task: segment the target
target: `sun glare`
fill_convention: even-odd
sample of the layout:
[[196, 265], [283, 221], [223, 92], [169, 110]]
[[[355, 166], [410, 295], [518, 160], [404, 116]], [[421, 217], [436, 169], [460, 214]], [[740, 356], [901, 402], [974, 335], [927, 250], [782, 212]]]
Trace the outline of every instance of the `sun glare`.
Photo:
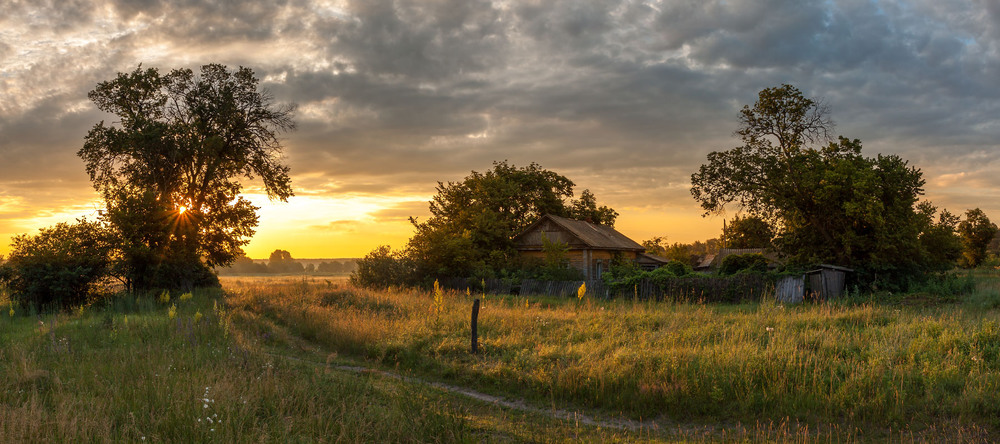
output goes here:
[[182, 205], [183, 206], [179, 206], [178, 210], [179, 214], [183, 214], [187, 211], [187, 207]]

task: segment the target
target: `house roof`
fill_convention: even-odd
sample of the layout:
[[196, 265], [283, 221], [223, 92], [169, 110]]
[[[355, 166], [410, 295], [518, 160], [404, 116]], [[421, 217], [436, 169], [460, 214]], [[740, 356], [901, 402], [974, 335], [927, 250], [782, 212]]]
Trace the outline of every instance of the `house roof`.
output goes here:
[[550, 220], [570, 233], [590, 248], [597, 249], [638, 251], [644, 251], [645, 248], [631, 239], [610, 227], [591, 223], [586, 221], [577, 220], [546, 214], [530, 225], [521, 233], [514, 237], [514, 242], [533, 230], [546, 219]]

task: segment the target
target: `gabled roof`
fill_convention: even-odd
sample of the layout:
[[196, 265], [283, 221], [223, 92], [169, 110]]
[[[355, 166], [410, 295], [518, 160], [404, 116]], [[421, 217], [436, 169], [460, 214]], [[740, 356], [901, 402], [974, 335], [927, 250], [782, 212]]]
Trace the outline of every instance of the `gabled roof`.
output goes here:
[[522, 237], [533, 230], [545, 220], [550, 220], [577, 238], [590, 248], [595, 249], [639, 251], [645, 251], [644, 247], [610, 227], [595, 224], [585, 221], [577, 220], [546, 214], [530, 225], [513, 239], [515, 243]]

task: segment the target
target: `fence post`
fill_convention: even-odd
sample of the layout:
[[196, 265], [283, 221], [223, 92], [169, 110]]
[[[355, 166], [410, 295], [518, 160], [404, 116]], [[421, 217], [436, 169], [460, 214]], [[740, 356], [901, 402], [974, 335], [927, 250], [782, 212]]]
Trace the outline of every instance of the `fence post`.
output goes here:
[[471, 354], [478, 354], [478, 337], [477, 326], [478, 316], [480, 305], [480, 299], [476, 298], [473, 304], [471, 318]]

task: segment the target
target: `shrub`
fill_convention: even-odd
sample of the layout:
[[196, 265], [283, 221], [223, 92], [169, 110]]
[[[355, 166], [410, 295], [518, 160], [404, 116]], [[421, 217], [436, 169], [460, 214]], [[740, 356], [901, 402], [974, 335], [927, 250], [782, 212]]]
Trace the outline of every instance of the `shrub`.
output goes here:
[[357, 261], [357, 267], [351, 275], [350, 280], [351, 284], [361, 287], [378, 288], [387, 288], [393, 286], [404, 286], [413, 284], [415, 275], [413, 262], [400, 252], [393, 252], [387, 244], [378, 247], [363, 258]]
[[48, 308], [67, 308], [84, 304], [94, 295], [97, 284], [109, 276], [111, 251], [106, 228], [99, 224], [80, 219], [74, 224], [61, 223], [51, 228], [43, 228], [36, 236], [20, 235], [15, 237], [11, 245], [11, 253], [5, 266], [8, 284], [13, 293], [12, 298], [20, 304]]
[[672, 260], [663, 267], [667, 270], [673, 275], [678, 277], [687, 275], [692, 273], [693, 271], [689, 265], [683, 262]]
[[747, 253], [749, 254], [732, 255], [725, 257], [718, 272], [723, 275], [732, 275], [744, 270], [763, 272], [767, 272], [767, 260], [762, 254], [756, 253]]

